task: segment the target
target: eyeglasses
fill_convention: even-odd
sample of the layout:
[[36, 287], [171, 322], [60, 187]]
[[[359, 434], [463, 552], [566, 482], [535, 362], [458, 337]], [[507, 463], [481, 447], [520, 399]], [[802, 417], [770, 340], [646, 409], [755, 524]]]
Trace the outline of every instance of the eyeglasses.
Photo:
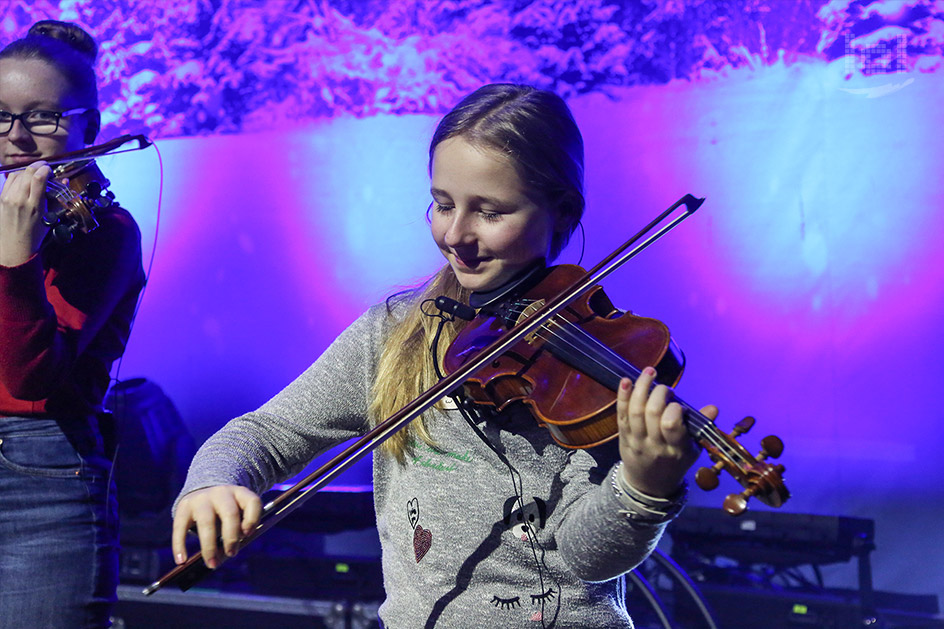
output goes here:
[[42, 136], [55, 134], [59, 128], [60, 120], [64, 117], [81, 114], [91, 111], [91, 108], [78, 108], [61, 112], [42, 110], [27, 111], [20, 114], [15, 114], [0, 110], [0, 136], [10, 133], [16, 120], [20, 120], [23, 126], [32, 134]]

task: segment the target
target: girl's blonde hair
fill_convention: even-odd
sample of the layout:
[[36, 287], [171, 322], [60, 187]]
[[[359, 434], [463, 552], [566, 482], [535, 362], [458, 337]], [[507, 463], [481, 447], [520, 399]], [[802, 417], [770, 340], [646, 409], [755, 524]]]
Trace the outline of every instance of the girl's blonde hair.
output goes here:
[[[388, 308], [395, 307], [394, 301], [401, 299], [409, 300], [407, 315], [395, 324], [391, 332], [386, 338], [379, 361], [369, 409], [371, 424], [376, 425], [392, 415], [439, 381], [434, 360], [441, 366], [447, 349], [459, 332], [464, 321], [445, 322], [437, 345], [435, 358], [430, 349], [441, 319], [424, 314], [422, 304], [426, 300], [444, 296], [466, 303], [470, 294], [460, 284], [448, 263], [427, 284], [416, 289], [395, 295], [388, 300]], [[381, 444], [380, 450], [403, 463], [412, 449], [412, 445], [417, 438], [430, 445], [435, 445], [424, 423], [424, 417], [420, 417]]]

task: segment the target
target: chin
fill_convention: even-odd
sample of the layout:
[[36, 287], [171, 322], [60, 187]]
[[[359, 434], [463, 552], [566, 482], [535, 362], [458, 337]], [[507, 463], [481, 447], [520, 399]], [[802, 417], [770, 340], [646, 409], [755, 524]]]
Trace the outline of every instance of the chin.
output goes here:
[[460, 285], [465, 289], [474, 292], [480, 292], [489, 290], [492, 286], [490, 283], [479, 281], [475, 278], [461, 278], [460, 276], [459, 281]]
[[455, 271], [458, 280], [461, 286], [467, 290], [481, 292], [496, 288], [500, 285], [494, 277], [460, 271]]

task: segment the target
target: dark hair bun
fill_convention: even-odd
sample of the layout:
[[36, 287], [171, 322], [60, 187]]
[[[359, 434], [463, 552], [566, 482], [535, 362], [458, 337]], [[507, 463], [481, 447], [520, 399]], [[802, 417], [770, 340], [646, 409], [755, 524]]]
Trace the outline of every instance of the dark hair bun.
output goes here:
[[29, 29], [28, 36], [49, 37], [63, 42], [88, 59], [90, 64], [94, 64], [97, 57], [98, 49], [96, 42], [88, 33], [76, 24], [53, 20], [44, 20], [36, 23]]

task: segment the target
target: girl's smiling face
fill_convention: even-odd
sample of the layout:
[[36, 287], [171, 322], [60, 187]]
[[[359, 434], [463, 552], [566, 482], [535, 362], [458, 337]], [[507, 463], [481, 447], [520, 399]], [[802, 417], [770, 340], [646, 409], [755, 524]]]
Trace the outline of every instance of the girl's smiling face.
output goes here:
[[432, 163], [431, 192], [433, 199], [431, 227], [433, 237], [464, 289], [481, 292], [498, 288], [536, 260], [547, 258], [557, 220], [556, 213], [541, 203], [520, 178], [512, 161], [497, 150], [474, 145], [461, 136], [453, 136], [436, 145]]

